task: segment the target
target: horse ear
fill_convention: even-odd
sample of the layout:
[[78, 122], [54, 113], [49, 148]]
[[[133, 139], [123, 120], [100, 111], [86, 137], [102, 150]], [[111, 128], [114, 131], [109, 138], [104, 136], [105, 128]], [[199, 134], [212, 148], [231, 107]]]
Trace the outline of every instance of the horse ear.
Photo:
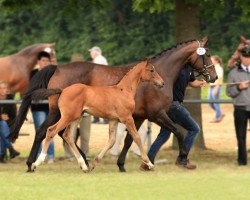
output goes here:
[[202, 39], [202, 43], [204, 47], [207, 45], [208, 41], [208, 37], [207, 36]]
[[240, 39], [242, 43], [246, 44], [247, 43], [247, 39], [243, 36], [240, 36]]

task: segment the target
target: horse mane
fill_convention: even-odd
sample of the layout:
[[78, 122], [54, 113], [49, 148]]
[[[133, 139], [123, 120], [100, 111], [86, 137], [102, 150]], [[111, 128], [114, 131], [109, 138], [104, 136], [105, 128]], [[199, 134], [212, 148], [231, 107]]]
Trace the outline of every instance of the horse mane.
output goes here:
[[172, 53], [173, 50], [184, 45], [185, 44], [196, 41], [198, 40], [192, 39], [187, 41], [181, 42], [180, 42], [168, 48], [163, 50], [159, 53], [151, 57], [151, 59], [156, 59], [162, 56], [163, 55], [167, 54], [168, 52], [169, 54]]
[[39, 47], [48, 45], [48, 43], [39, 43], [41, 44], [37, 44], [31, 45], [30, 46], [23, 48], [25, 49], [21, 49], [18, 53], [19, 54], [28, 54], [34, 49]]
[[126, 76], [127, 76], [128, 73], [139, 63], [149, 58], [145, 58], [143, 59], [142, 60], [135, 63], [134, 63], [127, 65], [126, 64], [126, 68], [128, 65], [130, 68], [122, 78], [121, 76], [121, 79], [117, 81], [117, 83], [115, 85], [119, 84], [122, 79]]

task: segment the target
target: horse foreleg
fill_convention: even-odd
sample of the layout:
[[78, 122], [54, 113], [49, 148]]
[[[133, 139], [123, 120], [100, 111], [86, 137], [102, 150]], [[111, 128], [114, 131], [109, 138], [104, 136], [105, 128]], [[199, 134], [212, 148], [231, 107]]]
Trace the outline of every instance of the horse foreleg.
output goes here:
[[[126, 170], [124, 166], [125, 165], [125, 161], [127, 153], [131, 145], [132, 145], [133, 139], [131, 135], [132, 134], [127, 133], [127, 134], [124, 141], [124, 145], [117, 161], [117, 166], [119, 167], [119, 171], [122, 172], [126, 172]], [[135, 119], [135, 125], [137, 129], [138, 130], [142, 124], [144, 120], [145, 119]]]
[[126, 126], [134, 141], [138, 146], [140, 150], [141, 154], [142, 161], [147, 165], [149, 169], [153, 169], [154, 167], [154, 166], [149, 159], [144, 149], [143, 148], [142, 144], [141, 139], [136, 129], [133, 118], [132, 117], [132, 116], [128, 118], [124, 121], [124, 123]]
[[73, 133], [76, 129], [77, 126], [79, 122], [79, 120], [77, 120], [73, 122], [68, 126], [64, 132], [62, 136], [69, 146], [71, 150], [75, 156], [77, 160], [80, 165], [81, 169], [85, 172], [87, 172], [89, 170], [87, 165], [86, 165], [85, 161], [82, 156], [79, 152], [77, 147], [73, 139]]
[[109, 138], [108, 143], [98, 155], [94, 160], [92, 163], [92, 167], [91, 169], [92, 171], [101, 160], [108, 150], [114, 145], [116, 136], [117, 128], [118, 124], [118, 120], [109, 120]]

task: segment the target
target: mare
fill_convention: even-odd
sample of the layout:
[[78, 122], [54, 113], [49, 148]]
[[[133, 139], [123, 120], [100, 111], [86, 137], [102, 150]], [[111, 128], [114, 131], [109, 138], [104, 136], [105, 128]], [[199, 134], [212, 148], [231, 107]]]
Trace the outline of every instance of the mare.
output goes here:
[[[166, 113], [168, 110], [173, 98], [172, 92], [174, 83], [179, 73], [186, 63], [190, 63], [194, 69], [205, 76], [207, 81], [212, 82], [216, 81], [217, 75], [211, 60], [208, 50], [202, 55], [197, 54], [197, 50], [206, 46], [208, 41], [206, 37], [201, 42], [196, 40], [192, 40], [177, 44], [171, 48], [167, 49], [152, 57], [151, 62], [155, 67], [160, 76], [162, 77], [165, 83], [164, 87], [160, 90], [156, 88], [153, 84], [147, 83], [142, 83], [138, 89], [135, 98], [135, 109], [133, 116], [137, 130], [146, 118], [147, 119], [165, 128], [174, 133], [179, 144], [179, 150], [183, 163], [187, 163], [187, 155], [184, 143], [184, 139], [181, 133], [176, 127]], [[17, 139], [19, 131], [26, 117], [27, 112], [31, 102], [32, 93], [37, 89], [42, 88], [58, 88], [62, 89], [75, 83], [82, 83], [93, 86], [106, 86], [116, 84], [133, 66], [119, 67], [112, 67], [86, 62], [76, 62], [57, 66], [53, 66], [47, 67], [37, 73], [31, 80], [29, 88], [24, 97], [14, 124], [11, 128], [11, 132], [9, 137], [13, 142]], [[28, 166], [28, 172], [32, 172], [31, 165], [36, 159], [39, 147], [42, 141], [45, 137], [47, 128], [58, 121], [60, 117], [60, 113], [58, 107], [58, 99], [59, 95], [49, 96], [49, 106], [50, 110], [47, 118], [40, 128], [36, 133], [33, 145], [30, 154], [26, 163]], [[122, 153], [117, 163], [119, 167], [120, 171], [125, 171], [124, 164], [125, 157], [124, 153], [129, 149], [130, 145], [126, 145], [123, 149]], [[130, 140], [127, 134], [126, 140]]]
[[153, 166], [144, 150], [132, 117], [135, 107], [135, 101], [134, 99], [137, 89], [142, 82], [150, 82], [159, 87], [163, 87], [164, 82], [157, 72], [152, 64], [147, 60], [139, 63], [126, 74], [117, 85], [111, 86], [90, 86], [79, 83], [69, 86], [62, 90], [60, 89], [42, 89], [35, 91], [33, 95], [38, 99], [43, 99], [56, 94], [61, 94], [58, 100], [58, 104], [61, 116], [60, 120], [48, 128], [47, 131], [45, 141], [41, 153], [32, 167], [33, 170], [45, 160], [47, 150], [51, 140], [56, 134], [63, 130], [64, 130], [62, 136], [70, 147], [80, 165], [81, 169], [85, 172], [89, 170], [83, 158], [79, 152], [73, 140], [73, 132], [76, 128], [81, 117], [85, 112], [92, 115], [104, 118], [104, 117], [109, 119], [109, 139], [108, 143], [100, 153], [94, 160], [90, 170], [94, 169], [101, 160], [105, 154], [114, 144], [117, 130], [118, 122], [121, 122], [125, 124], [131, 135], [141, 151], [142, 157], [142, 161], [147, 165], [150, 170]]
[[30, 77], [30, 73], [33, 69], [35, 66], [37, 62], [37, 54], [42, 51], [46, 51], [50, 52], [52, 59], [55, 57], [54, 44], [50, 43], [45, 43], [41, 44], [35, 44], [27, 47], [21, 50], [17, 53], [4, 57], [0, 58], [0, 80], [5, 80], [9, 83], [10, 91], [13, 93], [19, 92], [23, 95], [26, 89], [27, 89]]
[[250, 46], [250, 40], [246, 39], [244, 36], [240, 36], [241, 43], [240, 43], [235, 51], [231, 57], [228, 61], [228, 67], [230, 68], [234, 68], [240, 60], [240, 54], [241, 56], [240, 50], [244, 48], [247, 44], [248, 45]]

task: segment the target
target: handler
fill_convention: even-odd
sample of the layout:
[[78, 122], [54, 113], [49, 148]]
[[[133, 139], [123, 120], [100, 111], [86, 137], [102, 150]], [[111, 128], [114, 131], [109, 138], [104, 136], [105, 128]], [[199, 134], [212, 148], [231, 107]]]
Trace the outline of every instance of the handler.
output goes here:
[[[234, 122], [236, 133], [238, 148], [238, 166], [247, 165], [247, 154], [246, 143], [247, 123], [250, 118], [250, 86], [249, 88], [250, 82], [250, 46], [246, 45], [241, 51], [240, 62], [232, 69], [228, 75], [227, 83], [229, 83], [226, 90], [228, 96], [233, 97], [234, 111]], [[237, 84], [230, 84], [235, 83]]]

